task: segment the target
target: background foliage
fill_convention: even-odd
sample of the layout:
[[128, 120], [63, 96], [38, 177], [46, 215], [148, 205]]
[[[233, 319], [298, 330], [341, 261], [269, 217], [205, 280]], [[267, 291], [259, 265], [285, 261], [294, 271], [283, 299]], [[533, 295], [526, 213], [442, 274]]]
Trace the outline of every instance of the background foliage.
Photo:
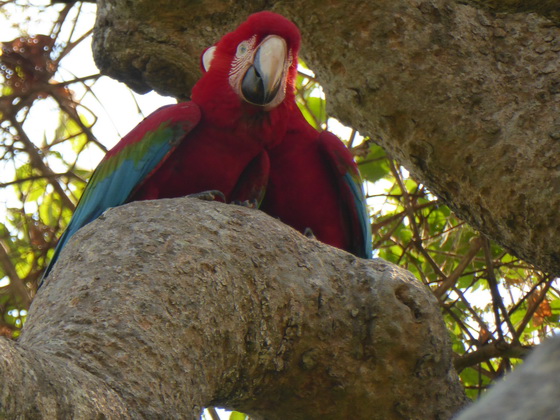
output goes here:
[[[91, 70], [93, 74], [77, 75], [64, 69], [77, 47], [89, 45], [92, 19], [83, 24], [83, 13], [93, 14], [95, 5], [78, 3], [45, 5], [23, 1], [0, 1], [1, 17], [9, 19], [18, 32], [18, 37], [3, 40], [0, 58], [0, 188], [3, 207], [0, 212], [0, 334], [16, 339], [25, 321], [26, 312], [36, 292], [38, 281], [58, 238], [67, 224], [94, 165], [83, 157], [94, 156], [99, 160], [110, 144], [95, 137], [96, 132], [106, 136], [107, 130], [99, 128], [108, 117], [86, 107], [85, 102], [96, 101], [104, 77]], [[429, 287], [440, 303], [442, 314], [450, 332], [456, 357], [455, 364], [469, 395], [474, 398], [493, 381], [511, 368], [545, 337], [554, 334], [560, 312], [558, 281], [515, 257], [461, 221], [423, 185], [415, 180], [376, 144], [374, 136], [363, 138], [355, 131], [344, 127], [327, 115], [324, 95], [311, 71], [302, 66], [297, 82], [299, 104], [307, 119], [316, 127], [329, 129], [342, 136], [355, 156], [364, 179], [370, 207], [375, 254], [380, 257], [406, 268]], [[49, 23], [50, 30], [35, 34], [33, 21], [37, 19]], [[128, 111], [139, 121], [143, 114], [133, 107]], [[118, 134], [114, 128], [111, 138]]]

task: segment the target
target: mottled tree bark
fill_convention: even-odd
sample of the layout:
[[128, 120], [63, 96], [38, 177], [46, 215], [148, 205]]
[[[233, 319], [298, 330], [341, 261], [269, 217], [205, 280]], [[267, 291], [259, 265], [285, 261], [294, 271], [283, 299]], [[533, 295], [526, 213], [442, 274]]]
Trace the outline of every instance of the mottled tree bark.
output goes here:
[[102, 71], [124, 81], [139, 91], [155, 90], [186, 98], [194, 81], [199, 77], [198, 58], [201, 50], [232, 29], [250, 13], [266, 7], [293, 19], [301, 28], [303, 36], [302, 56], [316, 72], [325, 89], [333, 115], [375, 139], [393, 156], [436, 193], [461, 217], [520, 256], [545, 270], [558, 273], [560, 269], [560, 231], [557, 210], [560, 206], [560, 79], [557, 72], [560, 37], [557, 12], [558, 1], [476, 0], [462, 2], [446, 0], [307, 1], [304, 8], [297, 2], [269, 1], [203, 1], [139, 0], [133, 3], [123, 0], [100, 0], [94, 43], [96, 60]]
[[463, 0], [462, 3], [471, 4], [485, 8], [491, 11], [505, 13], [514, 13], [518, 12], [531, 13], [537, 13], [547, 17], [556, 23], [560, 23], [560, 0]]
[[434, 296], [408, 272], [381, 260], [363, 260], [310, 239], [257, 210], [186, 198], [132, 203], [112, 210], [79, 231], [66, 247], [54, 269], [33, 302], [20, 342], [0, 341], [0, 379], [0, 418], [197, 418], [203, 406], [216, 405], [244, 410], [258, 419], [447, 419], [465, 403], [463, 391], [452, 365], [452, 351]]

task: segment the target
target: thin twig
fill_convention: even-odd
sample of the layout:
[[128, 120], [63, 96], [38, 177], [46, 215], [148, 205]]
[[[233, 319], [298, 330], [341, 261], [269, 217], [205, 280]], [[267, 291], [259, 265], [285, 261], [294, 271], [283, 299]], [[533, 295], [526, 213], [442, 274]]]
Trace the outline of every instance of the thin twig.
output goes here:
[[473, 239], [470, 244], [469, 250], [463, 257], [457, 266], [453, 271], [433, 292], [437, 298], [441, 298], [449, 289], [453, 287], [463, 273], [466, 268], [472, 261], [481, 248], [482, 244], [480, 237]]
[[55, 173], [48, 175], [39, 175], [31, 176], [4, 183], [0, 183], [0, 189], [15, 185], [24, 183], [26, 182], [39, 180], [44, 179], [57, 179], [63, 177], [71, 177], [81, 181], [85, 183], [86, 181], [71, 171], [61, 173]]
[[8, 119], [17, 132], [19, 139], [23, 144], [26, 152], [30, 158], [31, 164], [43, 174], [46, 176], [52, 186], [59, 195], [64, 205], [73, 211], [75, 210], [75, 205], [66, 194], [60, 184], [56, 181], [55, 174], [45, 163], [40, 153], [34, 143], [30, 140], [22, 126], [13, 115], [9, 115], [7, 119]]
[[215, 408], [213, 407], [207, 407], [206, 409], [212, 419], [213, 420], [220, 420], [220, 418]]
[[4, 242], [0, 240], [0, 263], [6, 276], [7, 276], [10, 281], [9, 287], [13, 295], [20, 298], [22, 306], [26, 309], [28, 309], [31, 301], [31, 297], [27, 288], [17, 273], [17, 271], [11, 260]]
[[502, 313], [505, 321], [513, 337], [514, 343], [519, 343], [519, 337], [512, 323], [507, 310], [505, 307], [503, 300], [498, 289], [498, 284], [494, 272], [494, 268], [490, 248], [490, 244], [488, 239], [484, 237], [482, 242], [486, 263], [486, 268], [487, 278], [492, 298], [492, 305], [495, 318], [496, 326], [500, 340], [504, 339], [503, 333], [501, 327], [500, 312]]
[[466, 354], [454, 360], [455, 369], [459, 372], [468, 367], [482, 363], [496, 357], [519, 358], [524, 359], [531, 351], [533, 347], [516, 344], [510, 344], [503, 341], [490, 343], [481, 347], [477, 350]]
[[551, 285], [551, 281], [545, 282], [545, 286], [534, 301], [530, 303], [526, 313], [523, 319], [520, 323], [516, 331], [516, 335], [520, 336], [523, 331], [530, 320], [533, 318], [534, 314], [546, 297], [546, 295]]

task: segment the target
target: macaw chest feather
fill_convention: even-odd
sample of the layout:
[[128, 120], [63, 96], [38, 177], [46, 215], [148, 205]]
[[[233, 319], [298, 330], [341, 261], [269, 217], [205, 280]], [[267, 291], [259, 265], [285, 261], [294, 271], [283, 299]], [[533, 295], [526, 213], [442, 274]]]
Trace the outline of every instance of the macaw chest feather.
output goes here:
[[240, 144], [241, 140], [234, 135], [221, 132], [214, 132], [202, 129], [191, 133], [189, 140], [181, 143], [174, 152], [165, 161], [133, 194], [128, 201], [179, 197], [209, 190], [220, 190], [229, 201], [240, 176], [253, 159], [262, 151], [262, 147], [256, 142]]

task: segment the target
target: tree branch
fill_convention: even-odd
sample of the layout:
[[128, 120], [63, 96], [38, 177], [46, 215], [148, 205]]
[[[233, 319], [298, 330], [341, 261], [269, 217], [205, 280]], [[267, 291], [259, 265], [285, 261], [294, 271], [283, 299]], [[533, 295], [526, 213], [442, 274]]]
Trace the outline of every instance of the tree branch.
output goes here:
[[15, 116], [9, 115], [8, 118], [13, 127], [15, 128], [18, 134], [18, 138], [24, 146], [25, 150], [29, 157], [32, 167], [36, 168], [41, 174], [45, 175], [49, 183], [59, 195], [63, 204], [68, 208], [72, 210], [75, 210], [75, 205], [69, 198], [64, 191], [61, 185], [59, 184], [54, 176], [55, 174], [46, 164], [36, 147], [27, 135], [21, 124], [17, 120]]
[[29, 307], [31, 300], [29, 289], [25, 285], [19, 275], [8, 254], [8, 252], [2, 239], [0, 239], [0, 265], [11, 283], [7, 286], [11, 289], [13, 296], [19, 298], [21, 306], [26, 309]]
[[[222, 406], [246, 412], [258, 419], [298, 419], [353, 418], [358, 419], [449, 418], [466, 400], [453, 368], [449, 339], [436, 302], [429, 290], [405, 271], [382, 260], [364, 260], [305, 237], [259, 211], [187, 198], [136, 202], [110, 210], [74, 235], [34, 300], [18, 345], [33, 351], [19, 355], [20, 375], [34, 379], [39, 364], [52, 367], [53, 381], [45, 368], [27, 393], [11, 375], [11, 370], [0, 372], [0, 377], [11, 383], [9, 392], [0, 393], [0, 418], [24, 417], [33, 410], [48, 417], [33, 395], [54, 394], [49, 399], [51, 408], [67, 418], [76, 417], [67, 413], [90, 411], [86, 418], [102, 412], [112, 419], [124, 405], [121, 417], [197, 419], [204, 406]], [[84, 394], [99, 386], [102, 400], [117, 399], [117, 411], [108, 416], [100, 407], [84, 406], [73, 392], [67, 398], [57, 391], [58, 365], [65, 366], [70, 382], [83, 381]], [[12, 392], [18, 393], [17, 404], [5, 405]], [[7, 358], [16, 357], [19, 347], [14, 347]]]
[[504, 341], [500, 341], [481, 346], [478, 350], [466, 354], [456, 359], [454, 365], [459, 372], [468, 367], [488, 361], [493, 358], [501, 357], [518, 358], [524, 358], [534, 349], [530, 346], [524, 346], [517, 343], [513, 343], [511, 344]]
[[444, 293], [446, 293], [449, 289], [453, 287], [463, 273], [465, 269], [471, 262], [474, 258], [482, 246], [482, 240], [480, 237], [476, 237], [471, 241], [469, 249], [467, 253], [463, 257], [457, 266], [450, 275], [445, 278], [434, 292], [433, 292], [435, 296], [441, 299]]

